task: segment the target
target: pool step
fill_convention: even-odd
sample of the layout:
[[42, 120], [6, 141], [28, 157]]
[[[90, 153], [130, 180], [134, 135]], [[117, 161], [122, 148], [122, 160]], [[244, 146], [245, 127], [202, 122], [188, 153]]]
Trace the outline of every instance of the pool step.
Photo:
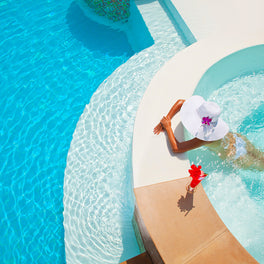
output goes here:
[[128, 260], [121, 263], [122, 264], [153, 264], [148, 254], [148, 253], [145, 252]]
[[182, 264], [186, 263], [191, 264], [211, 263], [216, 264], [231, 263], [235, 264], [248, 263], [258, 263], [242, 246], [231, 233], [227, 228], [218, 215], [209, 200], [201, 184], [198, 187], [195, 193], [187, 193], [186, 187], [190, 181], [189, 177], [176, 180], [159, 183], [134, 189], [136, 200], [135, 218], [138, 225], [145, 248], [151, 258], [153, 263], [178, 264]]

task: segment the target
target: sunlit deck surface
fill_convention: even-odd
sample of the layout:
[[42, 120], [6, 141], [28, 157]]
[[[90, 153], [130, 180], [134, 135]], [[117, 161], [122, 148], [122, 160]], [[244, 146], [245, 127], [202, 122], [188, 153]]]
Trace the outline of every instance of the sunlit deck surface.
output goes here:
[[217, 263], [258, 263], [254, 259], [241, 245], [226, 227], [219, 217], [208, 199], [201, 184], [193, 195], [186, 191], [186, 186], [190, 181], [189, 177], [176, 180], [134, 189], [137, 202], [137, 208], [135, 214], [143, 239], [145, 247], [151, 256], [153, 263]]
[[[164, 133], [158, 136], [153, 134], [153, 129], [163, 115], [167, 114], [170, 108], [177, 99], [185, 99], [191, 96], [200, 79], [207, 69], [224, 57], [241, 49], [260, 44], [264, 44], [264, 26], [261, 11], [264, 7], [264, 2], [260, 0], [238, 2], [234, 0], [215, 1], [207, 0], [202, 3], [196, 1], [172, 0], [172, 2], [198, 41], [177, 54], [163, 66], [153, 79], [146, 91], [139, 107], [134, 127], [133, 146], [133, 170], [134, 190], [136, 201], [135, 217], [137, 221], [145, 248], [154, 263], [258, 263], [255, 259], [247, 252], [230, 232], [216, 213], [201, 184], [193, 195], [186, 193], [186, 186], [189, 180], [188, 176], [189, 162], [185, 154], [172, 154]], [[183, 130], [178, 114], [172, 121], [172, 126], [176, 128], [174, 132], [179, 141], [184, 139]]]

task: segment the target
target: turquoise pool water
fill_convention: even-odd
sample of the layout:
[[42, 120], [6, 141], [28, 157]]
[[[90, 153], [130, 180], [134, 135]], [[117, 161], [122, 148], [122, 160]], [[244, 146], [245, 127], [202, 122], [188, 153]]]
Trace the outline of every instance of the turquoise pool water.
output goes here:
[[29, 0], [17, 1], [0, 1], [0, 47], [1, 51], [0, 56], [0, 107], [0, 217], [0, 247], [1, 263], [65, 263], [63, 216], [63, 182], [67, 154], [75, 127], [80, 116], [95, 90], [117, 67], [125, 62], [133, 53], [127, 41], [125, 34], [97, 24], [85, 17], [79, 7], [72, 1], [33, 1]]
[[[190, 151], [189, 155], [190, 161], [196, 164], [201, 164], [203, 168], [210, 175], [203, 181], [203, 185], [208, 196], [218, 213], [226, 225], [239, 241], [257, 261], [264, 264], [264, 253], [263, 249], [264, 241], [264, 232], [263, 228], [264, 220], [264, 171], [244, 170], [234, 167], [233, 164], [223, 161], [215, 154], [204, 147], [199, 150]], [[231, 131], [237, 132], [244, 135], [258, 148], [264, 151], [264, 141], [263, 137], [264, 131], [264, 71], [259, 68], [263, 62], [263, 47], [254, 48], [235, 54], [239, 56], [239, 64], [234, 63], [231, 59], [227, 57], [226, 64], [220, 64], [215, 66], [216, 70], [203, 79], [195, 92], [196, 94], [200, 94], [209, 100], [217, 102], [221, 106], [223, 119], [229, 124]], [[229, 71], [229, 67], [235, 74], [236, 69], [239, 74], [223, 82], [213, 81], [218, 78], [220, 80], [226, 74], [221, 74], [221, 72]], [[248, 68], [244, 67], [241, 62], [248, 64]], [[255, 51], [260, 52], [255, 54], [257, 57], [252, 56]], [[211, 86], [207, 85], [211, 82]]]
[[96, 264], [109, 263], [116, 264], [131, 258], [140, 253], [132, 225], [134, 207], [132, 187], [132, 139], [134, 122], [139, 103], [146, 89], [154, 75], [165, 62], [188, 45], [167, 13], [161, 6], [159, 1], [142, 1], [136, 3], [154, 41], [154, 45], [132, 56], [126, 63], [122, 65], [98, 87], [79, 120], [72, 140], [68, 155], [64, 181], [64, 220], [66, 259], [68, 264], [78, 264], [89, 263]]

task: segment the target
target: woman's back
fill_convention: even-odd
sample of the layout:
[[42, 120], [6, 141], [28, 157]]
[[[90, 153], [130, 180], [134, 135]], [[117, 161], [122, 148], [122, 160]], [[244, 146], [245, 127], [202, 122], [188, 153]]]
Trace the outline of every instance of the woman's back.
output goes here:
[[246, 169], [251, 169], [264, 170], [264, 154], [260, 150], [256, 149], [254, 145], [244, 136], [237, 133], [228, 132], [225, 137], [217, 141], [212, 142], [205, 145], [210, 149], [215, 152], [221, 159], [225, 160], [225, 159], [230, 161], [238, 167]]

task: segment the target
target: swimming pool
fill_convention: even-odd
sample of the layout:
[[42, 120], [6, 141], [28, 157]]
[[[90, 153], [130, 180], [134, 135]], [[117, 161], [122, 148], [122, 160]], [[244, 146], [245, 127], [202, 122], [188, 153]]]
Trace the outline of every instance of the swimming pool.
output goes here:
[[73, 1], [26, 1], [1, 1], [0, 10], [1, 14], [0, 21], [1, 36], [0, 41], [1, 50], [0, 59], [1, 74], [0, 91], [0, 156], [1, 160], [0, 171], [0, 215], [1, 219], [0, 230], [1, 235], [0, 244], [1, 263], [65, 263], [63, 216], [63, 181], [67, 154], [75, 127], [80, 116], [95, 90], [117, 67], [127, 61], [134, 53], [129, 45], [125, 34], [97, 24], [85, 17], [79, 7]]
[[67, 263], [120, 263], [140, 253], [134, 233], [131, 221], [133, 216], [134, 206], [132, 191], [132, 139], [134, 122], [138, 106], [142, 96], [154, 75], [166, 61], [179, 51], [184, 49], [187, 45], [164, 10], [160, 6], [159, 1], [135, 1], [154, 40], [154, 45], [133, 56], [100, 85], [80, 118], [76, 128], [68, 155], [64, 186], [64, 218], [66, 255]]
[[[229, 124], [231, 131], [237, 132], [244, 135], [260, 149], [264, 150], [264, 142], [263, 137], [264, 127], [263, 123], [264, 117], [264, 70], [264, 45], [260, 45], [241, 50], [223, 59], [214, 65], [204, 74], [195, 91], [195, 94], [200, 94], [208, 100], [215, 101], [221, 106], [223, 119]], [[201, 164], [203, 168], [209, 175], [203, 183], [206, 193], [220, 216], [226, 225], [239, 241], [258, 262], [263, 263], [264, 259], [263, 247], [264, 241], [264, 233], [262, 227], [264, 223], [264, 200], [263, 191], [264, 172], [237, 169], [228, 162], [222, 162], [218, 156], [203, 147], [202, 149], [192, 151], [188, 154], [190, 161], [196, 164]]]

